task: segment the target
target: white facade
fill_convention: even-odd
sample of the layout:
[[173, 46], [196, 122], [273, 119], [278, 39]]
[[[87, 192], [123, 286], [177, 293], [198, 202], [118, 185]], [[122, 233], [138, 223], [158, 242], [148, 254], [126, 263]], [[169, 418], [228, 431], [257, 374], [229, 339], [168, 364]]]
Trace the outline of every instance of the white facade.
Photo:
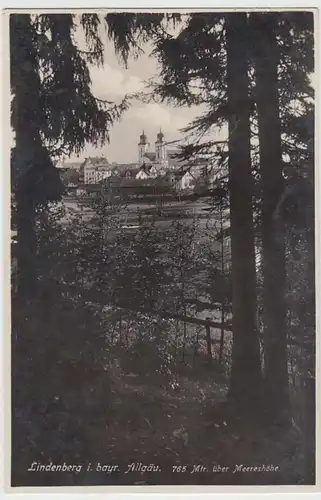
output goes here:
[[100, 182], [104, 179], [109, 178], [112, 174], [111, 167], [106, 160], [104, 161], [102, 160], [99, 162], [88, 159], [84, 165], [84, 184], [96, 184]]
[[138, 144], [138, 156], [139, 164], [142, 164], [143, 162], [143, 158], [146, 153], [149, 152], [150, 145], [147, 139], [147, 137], [143, 130], [143, 132], [140, 137], [140, 141]]
[[138, 173], [136, 174], [135, 178], [138, 179], [146, 179], [150, 177], [145, 171], [146, 170], [140, 169]]
[[164, 163], [167, 159], [166, 154], [166, 146], [164, 140], [164, 135], [161, 130], [160, 131], [157, 135], [157, 139], [155, 143], [155, 152], [156, 156], [155, 158], [156, 162], [160, 163], [160, 164]]
[[143, 159], [145, 154], [149, 152], [150, 147], [149, 143], [145, 143], [147, 144], [140, 144], [139, 147], [139, 163], [142, 164], [144, 160]]
[[110, 169], [106, 169], [101, 167], [85, 167], [84, 174], [84, 180], [85, 184], [95, 184], [100, 182], [104, 179], [110, 177], [111, 175]]
[[195, 179], [193, 175], [188, 171], [186, 171], [182, 176], [176, 174], [178, 173], [172, 172], [168, 172], [166, 178], [167, 176], [167, 181], [169, 185], [173, 187], [177, 190], [185, 190], [190, 188], [194, 185]]
[[183, 190], [184, 190], [188, 189], [192, 187], [194, 181], [194, 177], [187, 171], [176, 183], [175, 185], [176, 189]]
[[150, 164], [146, 165], [145, 163], [139, 170], [135, 177], [137, 179], [141, 179], [154, 178], [160, 175], [160, 171], [155, 164]]

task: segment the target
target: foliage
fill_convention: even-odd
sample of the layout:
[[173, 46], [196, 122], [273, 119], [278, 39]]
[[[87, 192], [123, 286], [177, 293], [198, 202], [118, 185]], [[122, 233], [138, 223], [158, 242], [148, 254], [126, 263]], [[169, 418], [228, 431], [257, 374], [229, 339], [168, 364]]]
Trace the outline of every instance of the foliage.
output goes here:
[[149, 41], [151, 37], [158, 37], [163, 33], [166, 27], [171, 26], [175, 27], [176, 24], [180, 22], [181, 14], [171, 14], [151, 13], [147, 14], [139, 13], [135, 14], [129, 13], [110, 13], [105, 16], [105, 21], [107, 30], [108, 38], [113, 41], [116, 52], [120, 57], [123, 62], [127, 65], [129, 55], [136, 57], [143, 52], [141, 45]]
[[[230, 336], [225, 339], [223, 322], [231, 316], [232, 288], [230, 265], [229, 229], [225, 218], [229, 210], [228, 141], [213, 139], [213, 131], [230, 123], [230, 145], [238, 129], [232, 126], [234, 109], [227, 99], [227, 25], [229, 13], [174, 15], [176, 14], [108, 14], [103, 21], [96, 14], [72, 15], [15, 15], [11, 16], [12, 50], [12, 124], [16, 133], [16, 147], [12, 154], [13, 186], [16, 194], [24, 193], [32, 199], [35, 239], [37, 293], [25, 303], [13, 293], [13, 457], [20, 468], [40, 457], [73, 462], [88, 460], [88, 450], [105, 454], [107, 442], [116, 461], [128, 451], [128, 433], [140, 442], [135, 449], [141, 451], [146, 437], [160, 450], [164, 444], [164, 461], [191, 455], [179, 447], [189, 445], [198, 460], [207, 448], [212, 457], [214, 448], [222, 449], [222, 460], [235, 460], [235, 449], [241, 450], [239, 457], [282, 459], [287, 472], [272, 480], [302, 482], [309, 451], [302, 452], [304, 444], [290, 433], [276, 437], [254, 429], [258, 424], [249, 413], [241, 424], [225, 409], [221, 418], [216, 407], [208, 416], [204, 407], [226, 396], [226, 379], [219, 381], [216, 363], [207, 368], [209, 381], [205, 387], [198, 381], [194, 389], [190, 380], [182, 381], [182, 373], [203, 378], [206, 347], [204, 331], [190, 326], [187, 315], [221, 315], [223, 348], [231, 343]], [[98, 145], [108, 140], [110, 128], [128, 106], [127, 99], [118, 105], [96, 99], [91, 92], [89, 66], [103, 64], [103, 47], [100, 28], [107, 25], [107, 35], [125, 65], [130, 54], [139, 56], [143, 44], [151, 40], [161, 68], [161, 81], [152, 87], [154, 97], [178, 105], [199, 105], [200, 116], [184, 130], [191, 143], [182, 147], [180, 157], [192, 162], [200, 160], [216, 173], [218, 185], [207, 199], [209, 220], [205, 230], [201, 230], [202, 216], [190, 215], [188, 224], [177, 219], [160, 231], [158, 223], [168, 213], [166, 207], [139, 216], [139, 227], [128, 233], [124, 226], [130, 209], [106, 187], [97, 201], [82, 203], [74, 217], [61, 205], [53, 204], [60, 187], [51, 157], [81, 152], [88, 142]], [[286, 227], [288, 335], [289, 363], [298, 376], [293, 378], [291, 396], [300, 417], [305, 402], [312, 403], [301, 384], [303, 377], [314, 376], [314, 282], [312, 175], [314, 157], [312, 134], [314, 108], [307, 74], [313, 70], [311, 17], [309, 13], [277, 13], [275, 34], [280, 52], [278, 79], [282, 137], [283, 171], [288, 189], [277, 208]], [[248, 103], [250, 107], [252, 177], [255, 181], [255, 209], [257, 238], [260, 247], [260, 215], [262, 182], [258, 154], [258, 124], [252, 54], [248, 52]], [[87, 50], [81, 50], [75, 43], [75, 28], [83, 30]], [[225, 348], [223, 369], [230, 364], [231, 352]], [[140, 384], [144, 390], [143, 410], [138, 409]], [[125, 400], [133, 393], [135, 403], [126, 409]], [[247, 43], [254, 34], [249, 27], [245, 37]], [[304, 433], [308, 424], [298, 418]], [[91, 443], [95, 429], [100, 437]], [[155, 396], [157, 385], [164, 392]], [[183, 443], [173, 442], [183, 434]], [[152, 387], [153, 399], [146, 395]], [[158, 417], [150, 408], [158, 407]], [[16, 211], [21, 213], [18, 196]], [[250, 349], [244, 349], [246, 361]], [[212, 431], [205, 421], [210, 418]]]

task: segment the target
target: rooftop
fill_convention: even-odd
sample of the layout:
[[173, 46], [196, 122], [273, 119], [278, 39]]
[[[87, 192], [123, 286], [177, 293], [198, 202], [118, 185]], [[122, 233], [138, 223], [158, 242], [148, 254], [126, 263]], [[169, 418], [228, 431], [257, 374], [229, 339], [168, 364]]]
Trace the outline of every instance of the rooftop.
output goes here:
[[90, 157], [86, 158], [84, 163], [86, 164], [90, 164], [94, 166], [105, 166], [109, 165], [109, 164], [108, 160], [104, 157], [103, 156], [101, 157]]
[[147, 137], [144, 132], [144, 129], [142, 133], [140, 136], [140, 140], [139, 144], [147, 144]]
[[154, 161], [155, 161], [156, 157], [156, 153], [154, 152], [146, 152], [144, 155], [145, 158], [146, 156], [149, 160]]

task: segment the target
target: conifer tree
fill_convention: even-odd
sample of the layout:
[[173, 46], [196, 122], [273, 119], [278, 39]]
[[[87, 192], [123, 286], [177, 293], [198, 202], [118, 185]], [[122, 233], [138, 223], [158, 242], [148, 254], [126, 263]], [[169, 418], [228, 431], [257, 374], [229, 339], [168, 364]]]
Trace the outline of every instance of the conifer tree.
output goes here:
[[[261, 377], [260, 354], [256, 321], [256, 288], [253, 217], [253, 182], [251, 170], [250, 145], [250, 120], [251, 104], [248, 75], [249, 55], [247, 36], [247, 14], [193, 14], [187, 19], [185, 27], [176, 37], [171, 35], [158, 40], [155, 52], [162, 64], [162, 80], [155, 90], [162, 100], [181, 105], [201, 105], [206, 108], [206, 112], [194, 121], [186, 130], [196, 142], [182, 148], [181, 158], [189, 158], [193, 164], [193, 157], [202, 157], [207, 161], [227, 161], [226, 150], [228, 148], [228, 185], [230, 197], [230, 209], [233, 289], [233, 342], [232, 369], [229, 395], [236, 404], [252, 408], [261, 398]], [[228, 142], [212, 140], [211, 135], [216, 128], [227, 123], [229, 128]], [[203, 140], [197, 141], [200, 136]]]
[[[255, 80], [255, 98], [258, 120], [261, 182], [262, 190], [262, 217], [261, 222], [263, 257], [263, 309], [266, 393], [269, 407], [273, 408], [274, 418], [282, 418], [289, 405], [287, 342], [286, 264], [286, 235], [285, 228], [286, 218], [282, 212], [287, 190], [292, 189], [299, 179], [304, 177], [304, 165], [295, 165], [293, 154], [296, 148], [289, 149], [295, 135], [298, 141], [305, 140], [298, 137], [295, 125], [303, 121], [291, 111], [291, 104], [299, 99], [305, 104], [305, 99], [301, 94], [305, 91], [310, 94], [307, 79], [312, 68], [311, 57], [311, 15], [304, 13], [275, 13], [252, 13], [250, 17], [251, 35], [254, 41], [252, 51], [254, 58]], [[285, 151], [290, 152], [291, 163], [286, 164], [283, 160]], [[293, 52], [293, 46], [301, 45], [300, 56]], [[289, 72], [294, 80], [289, 82]], [[293, 215], [293, 206], [290, 211]]]
[[68, 14], [48, 14], [44, 15], [12, 14], [10, 18], [11, 90], [13, 95], [11, 121], [15, 136], [15, 146], [12, 151], [12, 188], [15, 196], [17, 228], [18, 292], [25, 297], [34, 295], [36, 288], [36, 241], [34, 224], [36, 207], [42, 203], [59, 198], [61, 194], [61, 186], [58, 174], [52, 161], [61, 155], [81, 152], [87, 143], [102, 144], [108, 139], [110, 127], [126, 107], [126, 101], [118, 106], [95, 98], [92, 93], [88, 62], [99, 64], [103, 61], [102, 45], [98, 34], [99, 16], [86, 14], [80, 17], [80, 24], [84, 31], [88, 49], [85, 53], [78, 48], [74, 40], [78, 17]]

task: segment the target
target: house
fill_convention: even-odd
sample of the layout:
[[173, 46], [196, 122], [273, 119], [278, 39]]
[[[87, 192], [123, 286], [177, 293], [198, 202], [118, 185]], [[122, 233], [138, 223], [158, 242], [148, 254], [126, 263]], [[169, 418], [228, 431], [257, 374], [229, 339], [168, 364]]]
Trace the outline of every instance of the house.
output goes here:
[[118, 177], [124, 177], [128, 179], [133, 178], [135, 178], [137, 173], [139, 172], [139, 165], [136, 163], [127, 163], [125, 164], [113, 164], [112, 169], [112, 175]]
[[176, 170], [163, 167], [159, 168], [155, 165], [150, 165], [143, 164], [139, 170], [136, 176], [136, 180], [155, 180], [157, 184], [161, 183], [173, 189], [181, 191], [191, 188], [195, 182], [195, 177], [190, 171], [189, 167], [181, 167], [180, 169]]
[[83, 182], [85, 184], [96, 184], [112, 175], [112, 170], [111, 166], [106, 158], [102, 157], [88, 157], [83, 163], [80, 168], [79, 174], [80, 182]]
[[158, 170], [156, 166], [152, 164], [146, 164], [144, 163], [139, 169], [135, 177], [137, 179], [142, 179], [155, 178], [158, 174]]
[[146, 169], [145, 165], [143, 165], [139, 170], [135, 178], [138, 179], [148, 179], [150, 177], [149, 173], [149, 169]]
[[175, 185], [175, 189], [181, 191], [190, 189], [194, 186], [195, 179], [192, 175], [189, 170], [188, 170], [181, 172], [177, 177], [176, 183]]
[[167, 172], [166, 177], [168, 184], [174, 189], [178, 191], [182, 191], [190, 189], [194, 186], [195, 181], [195, 177], [190, 173], [189, 168], [184, 168], [186, 169], [181, 169], [177, 171], [171, 171]]

